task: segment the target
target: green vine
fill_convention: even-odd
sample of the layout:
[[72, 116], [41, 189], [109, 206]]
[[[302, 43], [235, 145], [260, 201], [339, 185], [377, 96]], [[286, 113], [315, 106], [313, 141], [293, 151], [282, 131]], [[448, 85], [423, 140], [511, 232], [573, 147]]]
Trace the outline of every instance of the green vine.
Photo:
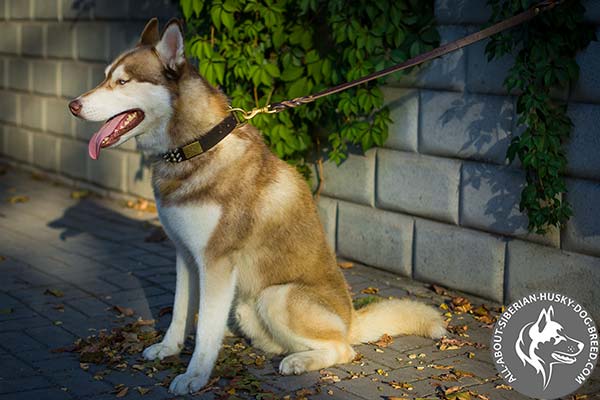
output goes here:
[[[351, 2], [339, 0], [179, 0], [188, 28], [186, 47], [188, 54], [199, 60], [199, 71], [210, 83], [220, 86], [231, 98], [232, 106], [247, 109], [313, 93], [339, 83], [352, 80], [400, 62], [435, 47], [440, 39], [434, 25], [432, 1], [410, 0]], [[264, 133], [267, 143], [278, 156], [296, 166], [309, 177], [308, 163], [326, 151], [329, 159], [339, 164], [347, 156], [348, 145], [356, 145], [365, 150], [384, 143], [388, 136], [389, 110], [384, 104], [379, 80], [283, 113], [257, 116], [251, 122]]]
[[[572, 123], [568, 116], [566, 103], [557, 98], [578, 80], [579, 68], [575, 60], [576, 53], [586, 47], [591, 40], [596, 40], [593, 27], [584, 24], [583, 18], [585, 10], [579, 0], [569, 0], [550, 11], [543, 13], [522, 26], [494, 36], [487, 46], [486, 51], [489, 59], [498, 58], [517, 49], [516, 60], [504, 82], [506, 89], [518, 95], [517, 102], [518, 125], [524, 128], [523, 132], [512, 140], [507, 152], [507, 158], [512, 163], [517, 156], [526, 172], [526, 184], [521, 195], [520, 210], [528, 215], [529, 230], [542, 234], [551, 226], [562, 227], [572, 214], [571, 206], [563, 197], [567, 190], [563, 175], [566, 171], [567, 161], [563, 145], [570, 135]], [[490, 22], [497, 22], [527, 9], [535, 4], [537, 0], [488, 0], [493, 12]]]

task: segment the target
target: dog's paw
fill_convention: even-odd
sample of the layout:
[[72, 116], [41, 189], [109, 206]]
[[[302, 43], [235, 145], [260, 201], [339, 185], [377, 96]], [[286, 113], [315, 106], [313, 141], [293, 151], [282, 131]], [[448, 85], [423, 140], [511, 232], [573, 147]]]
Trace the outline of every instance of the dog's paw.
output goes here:
[[183, 395], [196, 392], [204, 387], [207, 383], [209, 379], [210, 375], [202, 373], [198, 374], [187, 372], [175, 377], [171, 383], [169, 388], [169, 392], [176, 395]]
[[432, 339], [439, 339], [448, 334], [448, 333], [444, 324], [440, 318], [440, 321], [436, 321], [431, 325], [429, 334]]
[[171, 344], [163, 342], [159, 342], [150, 346], [143, 351], [143, 358], [147, 360], [154, 360], [158, 358], [160, 360], [173, 355], [179, 354], [180, 348], [176, 345]]
[[279, 371], [281, 375], [298, 375], [303, 373], [307, 371], [307, 366], [311, 359], [305, 355], [297, 354], [292, 354], [285, 357], [281, 362], [279, 366]]

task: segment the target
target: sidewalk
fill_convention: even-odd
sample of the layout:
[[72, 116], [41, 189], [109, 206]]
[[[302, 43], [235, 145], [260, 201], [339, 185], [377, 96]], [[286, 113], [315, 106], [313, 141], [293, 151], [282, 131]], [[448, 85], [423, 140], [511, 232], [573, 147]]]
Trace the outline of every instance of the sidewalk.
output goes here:
[[[174, 399], [167, 391], [168, 383], [187, 364], [192, 348], [188, 346], [181, 356], [161, 363], [142, 361], [140, 350], [168, 327], [175, 283], [175, 250], [168, 241], [149, 243], [144, 240], [156, 224], [156, 214], [127, 207], [120, 202], [89, 196], [24, 172], [8, 169], [0, 177], [0, 276], [3, 282], [0, 297], [0, 399]], [[211, 387], [189, 398], [243, 398], [372, 399], [424, 397], [442, 399], [522, 399], [526, 397], [508, 389], [498, 377], [487, 348], [493, 320], [499, 305], [439, 288], [435, 291], [423, 284], [363, 266], [343, 264], [345, 274], [358, 303], [369, 301], [372, 296], [411, 296], [446, 309], [454, 333], [449, 340], [440, 342], [416, 337], [403, 337], [355, 347], [362, 357], [354, 362], [299, 376], [283, 377], [276, 372], [281, 357], [271, 359], [254, 350], [240, 337], [227, 338], [215, 372]], [[587, 399], [600, 398], [600, 366], [579, 393], [588, 393]], [[96, 336], [76, 344], [77, 339]]]

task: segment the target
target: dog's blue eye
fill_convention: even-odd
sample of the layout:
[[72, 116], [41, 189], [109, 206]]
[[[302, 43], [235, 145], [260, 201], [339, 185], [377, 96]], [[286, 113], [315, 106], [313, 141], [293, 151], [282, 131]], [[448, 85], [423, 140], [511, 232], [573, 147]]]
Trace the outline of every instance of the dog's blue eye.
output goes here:
[[129, 81], [127, 80], [119, 79], [117, 82], [119, 85], [124, 85]]

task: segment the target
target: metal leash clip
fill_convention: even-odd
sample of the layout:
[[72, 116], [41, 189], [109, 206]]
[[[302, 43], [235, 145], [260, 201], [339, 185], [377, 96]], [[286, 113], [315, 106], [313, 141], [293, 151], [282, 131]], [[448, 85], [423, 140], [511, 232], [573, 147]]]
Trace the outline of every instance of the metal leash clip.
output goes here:
[[229, 111], [237, 114], [234, 114], [239, 123], [242, 124], [246, 123], [257, 115], [260, 114], [270, 114], [278, 112], [278, 110], [272, 109], [270, 105], [259, 108], [255, 108], [250, 111], [247, 111], [241, 108], [233, 107], [230, 106]]

